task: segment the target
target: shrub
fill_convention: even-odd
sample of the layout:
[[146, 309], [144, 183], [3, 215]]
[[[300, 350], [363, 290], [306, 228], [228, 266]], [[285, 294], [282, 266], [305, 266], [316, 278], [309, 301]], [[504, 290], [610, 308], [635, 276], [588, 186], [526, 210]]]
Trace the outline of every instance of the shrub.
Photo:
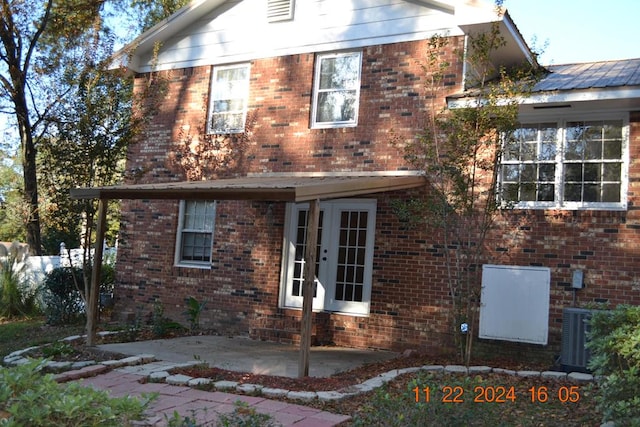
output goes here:
[[160, 300], [156, 300], [153, 305], [153, 311], [150, 315], [149, 323], [151, 323], [153, 335], [158, 338], [167, 337], [173, 332], [180, 333], [185, 329], [183, 326], [167, 317], [164, 316], [164, 305]]
[[60, 267], [53, 270], [47, 274], [43, 283], [43, 300], [45, 304], [45, 313], [47, 317], [47, 323], [55, 325], [66, 324], [72, 323], [78, 320], [84, 312], [84, 304], [76, 285], [83, 286], [83, 273], [82, 269], [75, 267]]
[[5, 317], [23, 316], [33, 314], [37, 312], [37, 306], [36, 302], [37, 292], [29, 286], [29, 284], [24, 275], [24, 265], [16, 253], [13, 253], [13, 247], [10, 252], [0, 258], [0, 316]]
[[640, 388], [640, 307], [622, 305], [611, 311], [603, 311], [595, 312], [590, 321], [591, 328], [588, 346], [591, 352], [589, 367], [596, 375], [602, 376], [602, 380], [596, 396], [598, 407], [602, 412], [604, 421], [614, 421], [617, 426], [640, 426], [640, 396], [638, 392]]
[[143, 396], [143, 400], [128, 397], [110, 398], [107, 392], [80, 385], [74, 382], [59, 386], [51, 375], [43, 375], [41, 371], [44, 364], [42, 360], [36, 360], [27, 364], [13, 368], [0, 367], [0, 413], [4, 419], [0, 423], [5, 426], [21, 426], [42, 427], [57, 426], [61, 427], [72, 426], [131, 426], [133, 421], [142, 419], [144, 411], [154, 396]]
[[115, 280], [115, 269], [113, 265], [104, 263], [101, 267], [101, 276], [100, 293], [109, 293], [113, 292], [113, 288]]

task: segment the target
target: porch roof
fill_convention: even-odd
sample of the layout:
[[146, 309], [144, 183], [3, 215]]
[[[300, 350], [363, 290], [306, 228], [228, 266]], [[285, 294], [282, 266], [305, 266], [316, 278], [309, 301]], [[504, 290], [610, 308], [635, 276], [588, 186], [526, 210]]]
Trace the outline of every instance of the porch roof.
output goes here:
[[333, 175], [309, 174], [255, 174], [237, 178], [211, 180], [144, 184], [127, 184], [112, 186], [71, 189], [71, 197], [77, 199], [168, 199], [183, 200], [192, 199], [229, 200], [257, 200], [268, 201], [301, 202], [319, 199], [332, 199], [421, 187], [426, 185], [426, 179], [421, 175], [407, 173], [394, 175], [372, 173], [368, 175], [356, 174]]

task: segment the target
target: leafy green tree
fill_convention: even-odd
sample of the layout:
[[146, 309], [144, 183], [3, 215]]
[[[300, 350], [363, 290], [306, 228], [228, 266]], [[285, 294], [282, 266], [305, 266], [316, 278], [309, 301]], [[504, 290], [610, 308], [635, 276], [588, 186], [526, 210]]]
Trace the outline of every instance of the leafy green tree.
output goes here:
[[16, 158], [10, 154], [10, 147], [4, 149], [0, 149], [0, 190], [0, 241], [10, 242], [17, 241], [24, 241], [25, 237], [26, 223], [28, 219], [28, 209], [25, 209], [25, 203], [20, 191], [20, 184], [21, 180], [20, 167]]
[[138, 11], [138, 14], [143, 18], [138, 21], [140, 26], [140, 30], [144, 31], [152, 27], [159, 22], [168, 17], [182, 7], [190, 2], [187, 0], [162, 0], [158, 1], [140, 0], [132, 0], [131, 5], [133, 9]]
[[26, 237], [32, 253], [41, 254], [40, 217], [37, 178], [37, 149], [39, 141], [46, 130], [46, 119], [66, 94], [55, 86], [48, 85], [45, 77], [53, 70], [57, 68], [68, 49], [76, 42], [77, 36], [94, 23], [104, 2], [100, 0], [67, 0], [56, 2], [52, 0], [0, 0], [0, 111], [11, 114], [14, 118], [19, 136], [23, 178], [23, 195], [28, 211], [28, 220], [26, 226]]
[[[114, 36], [111, 30], [97, 21], [93, 27], [78, 36], [74, 49], [67, 51], [64, 58], [64, 67], [55, 74], [58, 86], [65, 88], [67, 96], [60, 100], [60, 108], [48, 118], [49, 134], [40, 151], [40, 180], [47, 202], [47, 231], [58, 241], [72, 242], [78, 238], [83, 249], [82, 283], [74, 283], [87, 307], [87, 327], [93, 329], [96, 314], [89, 309], [93, 289], [97, 289], [91, 282], [91, 250], [96, 244], [94, 236], [98, 206], [97, 200], [75, 200], [70, 198], [70, 188], [115, 185], [123, 179], [127, 147], [138, 137], [146, 119], [151, 115], [163, 93], [162, 85], [153, 80], [140, 85], [141, 90], [133, 91], [134, 76], [123, 69], [111, 69], [111, 58], [113, 54]], [[118, 217], [112, 220], [113, 232], [109, 237], [115, 243]], [[135, 102], [139, 108], [131, 108]], [[54, 249], [57, 242], [51, 242]]]
[[399, 215], [409, 221], [426, 225], [440, 241], [438, 246], [444, 260], [452, 310], [451, 331], [463, 363], [470, 363], [473, 338], [477, 331], [481, 285], [481, 266], [490, 256], [485, 243], [490, 230], [494, 227], [500, 208], [509, 207], [500, 205], [497, 185], [503, 138], [516, 128], [518, 117], [518, 99], [527, 93], [535, 79], [535, 69], [529, 66], [508, 70], [494, 68], [490, 55], [505, 44], [497, 23], [488, 32], [473, 35], [468, 38], [465, 56], [467, 63], [466, 83], [472, 90], [469, 102], [463, 108], [449, 109], [438, 104], [446, 95], [445, 76], [453, 72], [450, 63], [442, 61], [440, 53], [447, 45], [449, 39], [436, 36], [431, 39], [426, 62], [423, 67], [427, 80], [427, 99], [431, 100], [423, 132], [418, 138], [406, 143], [405, 157], [415, 168], [424, 172], [430, 183], [430, 189], [424, 197], [396, 204], [395, 208]]

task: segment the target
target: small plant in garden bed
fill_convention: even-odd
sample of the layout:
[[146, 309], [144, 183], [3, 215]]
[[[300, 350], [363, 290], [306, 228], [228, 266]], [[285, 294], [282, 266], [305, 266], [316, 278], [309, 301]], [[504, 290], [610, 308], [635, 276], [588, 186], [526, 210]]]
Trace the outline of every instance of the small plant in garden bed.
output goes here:
[[272, 427], [281, 426], [281, 424], [277, 423], [272, 417], [266, 414], [259, 413], [244, 402], [236, 401], [234, 411], [230, 414], [221, 414], [217, 423], [217, 427]]
[[206, 301], [199, 302], [196, 298], [190, 296], [186, 302], [187, 310], [182, 314], [186, 314], [188, 317], [191, 332], [194, 333], [200, 329], [200, 316], [206, 304]]
[[62, 356], [63, 357], [68, 356], [74, 353], [74, 349], [73, 346], [66, 342], [61, 341], [57, 341], [49, 345], [44, 346], [40, 349], [45, 357], [50, 358], [58, 356]]

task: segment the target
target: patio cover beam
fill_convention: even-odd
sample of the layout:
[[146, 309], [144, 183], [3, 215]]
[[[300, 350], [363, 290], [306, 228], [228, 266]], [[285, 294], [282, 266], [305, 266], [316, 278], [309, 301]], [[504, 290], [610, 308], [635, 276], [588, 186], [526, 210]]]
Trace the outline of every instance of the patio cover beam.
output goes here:
[[[421, 187], [426, 185], [425, 177], [418, 175], [405, 175], [397, 176], [381, 175], [303, 176], [295, 175], [261, 176], [257, 175], [242, 178], [153, 184], [127, 184], [119, 186], [71, 189], [71, 197], [78, 199], [99, 199], [100, 203], [96, 250], [92, 274], [92, 287], [98, 281], [102, 260], [101, 248], [104, 237], [104, 226], [100, 226], [106, 215], [106, 200], [112, 199], [213, 200], [247, 200], [297, 202], [310, 202], [307, 232], [307, 242], [304, 258], [303, 308], [302, 313], [300, 350], [298, 372], [299, 377], [308, 376], [312, 323], [312, 315], [313, 289], [315, 284], [316, 244], [321, 199], [332, 199]], [[93, 317], [87, 324], [87, 342], [93, 343], [95, 331], [95, 321]], [[97, 307], [98, 291], [91, 293], [91, 306]]]
[[265, 176], [256, 175], [247, 177], [204, 181], [175, 182], [151, 184], [126, 184], [115, 186], [71, 189], [71, 197], [77, 199], [122, 199], [213, 200], [249, 200], [295, 202], [305, 202], [318, 199], [332, 199], [419, 187], [426, 184], [424, 177], [417, 175], [389, 176], [383, 175], [359, 176], [297, 176], [293, 175]]

